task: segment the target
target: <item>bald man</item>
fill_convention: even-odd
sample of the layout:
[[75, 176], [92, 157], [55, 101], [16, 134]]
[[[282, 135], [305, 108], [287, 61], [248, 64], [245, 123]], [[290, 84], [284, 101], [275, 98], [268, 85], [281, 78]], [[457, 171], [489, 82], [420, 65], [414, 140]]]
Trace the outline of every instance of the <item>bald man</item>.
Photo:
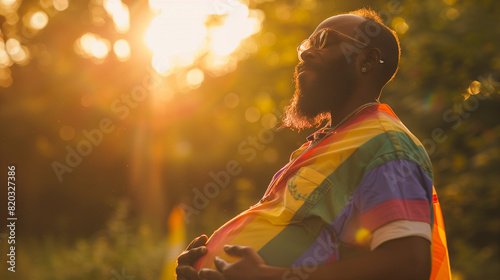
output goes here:
[[229, 280], [256, 279], [406, 279], [449, 279], [449, 268], [444, 235], [435, 234], [442, 226], [439, 205], [433, 187], [431, 163], [421, 143], [401, 122], [387, 104], [378, 103], [383, 87], [392, 80], [397, 71], [400, 54], [399, 42], [395, 32], [386, 27], [376, 13], [367, 9], [361, 9], [353, 12], [328, 18], [319, 25], [309, 38], [303, 41], [298, 48], [299, 62], [295, 71], [296, 90], [290, 105], [285, 110], [282, 126], [300, 129], [309, 128], [327, 122], [326, 126], [307, 138], [308, 142], [292, 153], [290, 162], [275, 174], [264, 196], [260, 201], [225, 224], [209, 238], [200, 235], [178, 258], [177, 279], [225, 279]]

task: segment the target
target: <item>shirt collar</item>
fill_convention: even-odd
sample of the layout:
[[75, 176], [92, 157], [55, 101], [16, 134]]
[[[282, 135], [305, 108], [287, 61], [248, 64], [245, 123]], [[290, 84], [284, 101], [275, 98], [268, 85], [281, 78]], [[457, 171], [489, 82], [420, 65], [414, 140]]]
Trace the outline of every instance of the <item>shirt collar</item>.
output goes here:
[[320, 139], [321, 139], [331, 132], [330, 130], [331, 128], [330, 122], [329, 120], [328, 124], [323, 127], [307, 137], [307, 141], [312, 141], [314, 142]]
[[[333, 132], [333, 131], [331, 127], [331, 121], [330, 119], [326, 125], [307, 137], [306, 138], [307, 141], [312, 141], [313, 143], [322, 139], [327, 135]], [[387, 108], [389, 109], [392, 114], [394, 114], [388, 105], [384, 104], [379, 104], [376, 110], [380, 110], [380, 107]], [[354, 118], [358, 117], [356, 115], [352, 117]]]

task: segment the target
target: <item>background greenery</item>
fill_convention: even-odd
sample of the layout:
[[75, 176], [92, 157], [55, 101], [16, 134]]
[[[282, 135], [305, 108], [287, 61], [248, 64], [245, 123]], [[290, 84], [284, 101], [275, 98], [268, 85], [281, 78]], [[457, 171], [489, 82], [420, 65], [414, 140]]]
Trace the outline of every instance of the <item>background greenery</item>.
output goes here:
[[[242, 43], [257, 44], [258, 50], [239, 62], [235, 70], [223, 76], [207, 75], [201, 87], [188, 91], [174, 91], [172, 98], [155, 104], [143, 102], [123, 121], [109, 110], [111, 102], [141, 83], [148, 72], [151, 54], [144, 47], [143, 34], [152, 16], [147, 1], [129, 1], [131, 25], [130, 32], [121, 36], [130, 41], [133, 52], [130, 60], [122, 62], [109, 58], [100, 64], [76, 55], [73, 48], [75, 40], [89, 30], [109, 38], [118, 38], [108, 18], [103, 26], [95, 26], [88, 19], [91, 5], [85, 1], [70, 1], [68, 9], [52, 15], [46, 28], [23, 42], [32, 49], [30, 62], [2, 68], [2, 80], [8, 75], [13, 81], [0, 86], [0, 164], [2, 181], [6, 181], [7, 165], [15, 163], [17, 171], [17, 273], [6, 272], [7, 232], [3, 228], [0, 243], [1, 279], [10, 279], [171, 279], [169, 264], [187, 240], [204, 233], [209, 233], [233, 216], [259, 200], [272, 176], [312, 131], [272, 130], [273, 140], [260, 145], [253, 158], [238, 152], [238, 145], [248, 145], [268, 124], [263, 116], [281, 111], [293, 93], [292, 72], [297, 62], [296, 47], [326, 17], [368, 5], [382, 14], [385, 22], [399, 33], [402, 46], [401, 67], [396, 80], [385, 89], [382, 101], [391, 105], [400, 118], [426, 145], [434, 166], [436, 188], [439, 194], [446, 226], [454, 279], [497, 279], [500, 275], [499, 256], [500, 146], [500, 54], [497, 49], [500, 44], [500, 2], [492, 0], [436, 0], [324, 1], [316, 0], [248, 1], [249, 8], [262, 10], [265, 17], [261, 31]], [[80, 131], [95, 129], [102, 118], [113, 118], [116, 130], [104, 136], [102, 143], [59, 183], [51, 163], [65, 161], [66, 146], [76, 147], [84, 137]], [[189, 221], [169, 215], [177, 204], [193, 205], [194, 188], [202, 190], [204, 185], [213, 181], [208, 172], [222, 172], [230, 160], [239, 161], [242, 170], [200, 213], [190, 216]], [[0, 15], [3, 40], [23, 30], [22, 20], [12, 26]], [[19, 16], [48, 1], [20, 1]], [[77, 133], [71, 140], [60, 139], [61, 128], [70, 124]], [[248, 122], [247, 109], [253, 107], [260, 113], [255, 122]], [[237, 95], [237, 106], [228, 106], [228, 98]], [[175, 81], [172, 77], [162, 78], [162, 87]], [[0, 193], [2, 205], [7, 205], [6, 190]], [[1, 210], [0, 220], [5, 221], [6, 211]], [[153, 111], [158, 104], [162, 109]]]

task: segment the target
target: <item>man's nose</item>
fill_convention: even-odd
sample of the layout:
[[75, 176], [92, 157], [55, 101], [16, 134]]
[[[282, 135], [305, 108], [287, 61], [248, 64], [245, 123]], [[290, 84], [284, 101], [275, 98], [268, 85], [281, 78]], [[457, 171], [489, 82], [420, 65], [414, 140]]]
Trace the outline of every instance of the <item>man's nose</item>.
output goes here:
[[299, 59], [301, 61], [305, 61], [309, 60], [313, 58], [317, 55], [316, 51], [314, 47], [310, 47], [310, 48], [304, 51], [300, 54]]

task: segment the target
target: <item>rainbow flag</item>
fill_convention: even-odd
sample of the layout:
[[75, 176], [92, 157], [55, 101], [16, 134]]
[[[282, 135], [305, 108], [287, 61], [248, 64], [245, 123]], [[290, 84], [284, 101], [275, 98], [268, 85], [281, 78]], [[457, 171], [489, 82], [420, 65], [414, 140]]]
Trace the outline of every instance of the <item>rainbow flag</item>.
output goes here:
[[[208, 253], [198, 261], [196, 268], [212, 267], [216, 255], [231, 262], [236, 260], [233, 256], [229, 256], [222, 250], [225, 244], [252, 246], [268, 265], [284, 267], [317, 265], [331, 262], [368, 251], [372, 232], [379, 227], [394, 220], [404, 220], [424, 222], [433, 225], [436, 212], [433, 196], [432, 167], [424, 148], [417, 138], [404, 126], [387, 104], [379, 104], [366, 108], [335, 130], [323, 129], [308, 137], [309, 141], [293, 152], [289, 163], [275, 174], [262, 200], [220, 227], [210, 238], [207, 245]], [[435, 267], [442, 267], [443, 254], [435, 254]], [[446, 245], [443, 228], [439, 236], [441, 243], [434, 242], [433, 246]]]
[[446, 280], [451, 279], [451, 271], [450, 267], [448, 250], [445, 232], [444, 223], [441, 210], [440, 205], [436, 191], [433, 188], [433, 196], [434, 218], [433, 232], [432, 263], [432, 270], [430, 280]]

